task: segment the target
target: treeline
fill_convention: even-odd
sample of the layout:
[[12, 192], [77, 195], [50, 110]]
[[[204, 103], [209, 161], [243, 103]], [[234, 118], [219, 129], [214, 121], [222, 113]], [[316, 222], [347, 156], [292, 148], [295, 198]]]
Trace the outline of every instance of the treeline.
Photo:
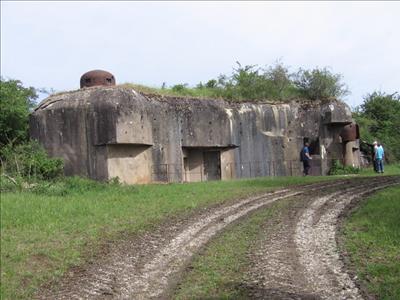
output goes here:
[[398, 93], [390, 94], [378, 91], [367, 95], [364, 99], [364, 103], [354, 110], [353, 115], [360, 128], [360, 133], [362, 142], [361, 145], [361, 149], [366, 153], [371, 154], [373, 148], [367, 144], [373, 144], [373, 141], [378, 141], [383, 145], [386, 155], [386, 160], [389, 162], [400, 162], [400, 96]]
[[157, 93], [167, 95], [199, 97], [220, 98], [239, 101], [248, 100], [258, 101], [267, 100], [271, 100], [288, 101], [294, 99], [318, 100], [335, 99], [339, 99], [349, 93], [347, 86], [342, 81], [342, 75], [333, 73], [327, 68], [318, 68], [307, 70], [301, 68], [291, 74], [288, 67], [279, 62], [272, 66], [267, 66], [263, 68], [256, 65], [250, 65], [242, 66], [238, 61], [236, 66], [230, 75], [221, 75], [217, 78], [211, 79], [207, 81], [198, 83], [195, 87], [191, 87], [187, 84], [178, 84], [168, 87], [164, 84], [160, 89], [136, 85], [134, 87], [144, 92]]

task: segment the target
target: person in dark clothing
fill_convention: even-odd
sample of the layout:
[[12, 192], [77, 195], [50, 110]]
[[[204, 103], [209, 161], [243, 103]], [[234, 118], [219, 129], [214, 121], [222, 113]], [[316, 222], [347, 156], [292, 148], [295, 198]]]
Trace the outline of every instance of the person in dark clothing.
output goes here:
[[362, 141], [362, 143], [363, 143], [370, 147], [371, 151], [371, 162], [373, 163], [373, 167], [375, 172], [378, 172], [378, 167], [376, 157], [376, 153], [378, 146], [378, 145], [377, 141], [375, 141], [371, 144], [365, 141]]
[[313, 158], [310, 156], [309, 147], [309, 143], [307, 142], [305, 142], [301, 152], [301, 157], [303, 164], [303, 172], [304, 176], [305, 176], [309, 175], [309, 171], [311, 167], [310, 164], [310, 160]]

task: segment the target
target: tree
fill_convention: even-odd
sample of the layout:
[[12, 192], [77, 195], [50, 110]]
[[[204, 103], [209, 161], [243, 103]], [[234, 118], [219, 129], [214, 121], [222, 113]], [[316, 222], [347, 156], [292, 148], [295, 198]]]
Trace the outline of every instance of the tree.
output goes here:
[[300, 69], [295, 76], [294, 82], [304, 97], [313, 100], [321, 99], [320, 100], [332, 98], [339, 98], [349, 94], [349, 90], [345, 84], [341, 82], [342, 80], [342, 75], [338, 74], [333, 74], [326, 68], [321, 69], [317, 68], [312, 70], [304, 70], [300, 68]]
[[207, 81], [206, 86], [207, 88], [212, 89], [217, 87], [218, 81], [214, 79], [210, 79], [212, 80]]
[[0, 101], [1, 105], [0, 114], [0, 146], [3, 146], [8, 143], [18, 144], [27, 141], [28, 137], [28, 121], [30, 109], [34, 106], [35, 100], [38, 97], [35, 89], [32, 87], [25, 88], [20, 80], [6, 80], [2, 78], [0, 80]]
[[396, 93], [392, 94], [388, 94], [379, 91], [375, 91], [365, 97], [362, 105], [356, 108], [354, 115], [355, 118], [360, 127], [361, 135], [364, 140], [369, 140], [370, 144], [374, 140], [378, 140], [384, 146], [388, 161], [400, 161], [400, 96]]
[[259, 69], [254, 65], [247, 65], [243, 67], [238, 61], [237, 63], [238, 67], [234, 69], [231, 79], [231, 83], [234, 88], [234, 95], [236, 94], [239, 99], [254, 99], [258, 95], [262, 88], [262, 82], [261, 77], [259, 74]]
[[360, 107], [362, 112], [368, 117], [378, 122], [378, 126], [383, 126], [383, 122], [390, 120], [394, 118], [399, 119], [400, 115], [400, 97], [395, 93], [390, 95], [380, 91], [376, 91], [364, 97], [364, 103]]
[[293, 76], [289, 73], [289, 69], [284, 64], [279, 61], [277, 61], [275, 65], [270, 67], [265, 71], [265, 75], [266, 79], [270, 81], [272, 84], [272, 86], [276, 93], [278, 98], [283, 98], [283, 91], [292, 85], [291, 76]]

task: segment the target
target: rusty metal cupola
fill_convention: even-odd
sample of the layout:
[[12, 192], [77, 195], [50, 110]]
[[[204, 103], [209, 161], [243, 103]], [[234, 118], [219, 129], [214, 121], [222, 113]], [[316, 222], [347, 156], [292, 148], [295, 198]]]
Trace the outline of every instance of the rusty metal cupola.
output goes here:
[[116, 84], [114, 75], [106, 71], [102, 70], [93, 70], [83, 74], [80, 79], [80, 88], [98, 86], [113, 86]]
[[346, 142], [358, 140], [360, 136], [359, 132], [359, 128], [358, 124], [352, 123], [349, 124], [344, 126], [340, 133], [341, 139], [342, 137], [342, 142]]

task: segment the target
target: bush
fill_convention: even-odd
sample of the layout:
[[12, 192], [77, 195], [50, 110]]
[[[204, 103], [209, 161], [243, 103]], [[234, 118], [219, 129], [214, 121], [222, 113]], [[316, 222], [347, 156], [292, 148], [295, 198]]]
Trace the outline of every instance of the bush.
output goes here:
[[9, 192], [17, 190], [22, 190], [24, 186], [23, 183], [23, 181], [19, 178], [13, 178], [5, 174], [1, 174], [0, 179], [0, 191], [3, 192]]
[[172, 91], [179, 93], [185, 92], [187, 90], [187, 86], [189, 85], [186, 84], [176, 84], [178, 85], [174, 85], [172, 88]]
[[330, 72], [327, 68], [319, 69], [317, 68], [312, 70], [306, 70], [300, 69], [296, 75], [294, 83], [298, 88], [303, 96], [308, 99], [315, 100], [319, 99], [322, 100], [332, 98], [338, 98], [350, 94], [345, 84], [341, 82], [342, 78], [341, 74], [334, 74]]
[[29, 181], [38, 180], [49, 180], [59, 178], [63, 173], [63, 160], [56, 158], [49, 158], [44, 149], [35, 141], [30, 142], [14, 146], [13, 144], [9, 143], [2, 148], [0, 153], [1, 159], [1, 171], [9, 176], [17, 178], [22, 178]]
[[333, 160], [331, 169], [330, 169], [328, 174], [331, 175], [340, 175], [353, 174], [357, 174], [360, 172], [360, 168], [356, 168], [351, 166], [344, 166], [337, 160]]
[[293, 90], [294, 85], [292, 83], [288, 68], [278, 61], [274, 66], [263, 69], [255, 65], [247, 65], [243, 66], [237, 61], [237, 68], [235, 68], [230, 76], [222, 75], [217, 80], [213, 79], [208, 81], [205, 87], [213, 90], [215, 94], [227, 99], [244, 100], [286, 99], [298, 95], [297, 91]]

